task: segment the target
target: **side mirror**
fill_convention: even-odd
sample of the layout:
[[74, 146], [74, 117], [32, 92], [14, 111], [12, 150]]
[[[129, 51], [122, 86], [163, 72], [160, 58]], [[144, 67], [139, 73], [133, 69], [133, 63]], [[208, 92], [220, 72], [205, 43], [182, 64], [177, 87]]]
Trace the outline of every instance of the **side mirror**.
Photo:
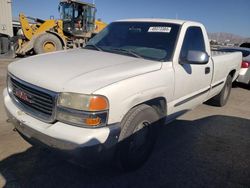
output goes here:
[[191, 50], [189, 51], [188, 52], [187, 57], [185, 61], [183, 63], [183, 61], [180, 63], [191, 64], [207, 64], [209, 60], [209, 56], [206, 52], [198, 51]]

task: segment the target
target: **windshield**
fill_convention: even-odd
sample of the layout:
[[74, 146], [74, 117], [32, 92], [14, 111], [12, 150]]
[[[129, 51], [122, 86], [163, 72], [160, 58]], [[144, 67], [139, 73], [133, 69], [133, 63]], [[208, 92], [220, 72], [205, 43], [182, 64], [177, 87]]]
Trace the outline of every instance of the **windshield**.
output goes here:
[[163, 23], [151, 22], [114, 22], [109, 25], [97, 35], [88, 42], [87, 45], [101, 48], [104, 51], [115, 53], [119, 53], [127, 55], [131, 55], [144, 58], [149, 59], [160, 61], [170, 61], [172, 58], [180, 26], [176, 24]]
[[66, 20], [71, 20], [73, 18], [74, 10], [73, 4], [69, 3], [60, 3], [61, 9], [60, 7], [61, 11], [60, 13], [61, 15], [61, 19]]

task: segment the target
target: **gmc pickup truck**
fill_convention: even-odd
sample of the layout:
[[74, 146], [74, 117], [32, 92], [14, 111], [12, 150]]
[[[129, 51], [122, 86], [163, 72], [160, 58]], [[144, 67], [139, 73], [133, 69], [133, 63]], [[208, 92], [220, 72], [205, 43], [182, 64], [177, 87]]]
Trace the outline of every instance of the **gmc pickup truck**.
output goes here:
[[16, 130], [27, 140], [32, 143], [38, 143], [74, 156], [86, 163], [114, 156], [124, 169], [134, 169], [142, 165], [151, 153], [158, 130], [159, 124], [165, 124], [175, 119], [179, 116], [208, 100], [215, 105], [220, 106], [225, 105], [229, 97], [232, 83], [238, 76], [242, 60], [242, 54], [238, 52], [234, 53], [211, 52], [208, 37], [204, 26], [196, 22], [179, 20], [157, 19], [130, 19], [116, 21], [110, 24], [101, 32], [88, 42], [86, 46], [82, 49], [62, 51], [34, 56], [11, 63], [8, 67], [7, 86], [3, 93], [5, 106], [10, 120], [14, 123]]

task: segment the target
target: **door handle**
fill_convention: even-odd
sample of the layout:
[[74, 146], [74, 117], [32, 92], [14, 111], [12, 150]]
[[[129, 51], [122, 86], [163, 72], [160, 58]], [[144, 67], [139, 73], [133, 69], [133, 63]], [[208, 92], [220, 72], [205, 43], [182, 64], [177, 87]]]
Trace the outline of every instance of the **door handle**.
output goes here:
[[209, 74], [210, 72], [210, 67], [206, 67], [205, 70], [205, 74]]

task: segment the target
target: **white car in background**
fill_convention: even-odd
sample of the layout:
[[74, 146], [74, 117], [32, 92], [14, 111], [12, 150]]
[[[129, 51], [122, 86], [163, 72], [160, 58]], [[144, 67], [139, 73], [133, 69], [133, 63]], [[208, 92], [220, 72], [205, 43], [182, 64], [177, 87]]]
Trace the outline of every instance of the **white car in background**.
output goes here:
[[222, 48], [218, 49], [218, 51], [227, 52], [242, 52], [243, 57], [243, 61], [242, 62], [241, 67], [238, 78], [235, 80], [238, 82], [246, 84], [250, 84], [250, 48], [234, 47], [225, 47], [227, 48]]

